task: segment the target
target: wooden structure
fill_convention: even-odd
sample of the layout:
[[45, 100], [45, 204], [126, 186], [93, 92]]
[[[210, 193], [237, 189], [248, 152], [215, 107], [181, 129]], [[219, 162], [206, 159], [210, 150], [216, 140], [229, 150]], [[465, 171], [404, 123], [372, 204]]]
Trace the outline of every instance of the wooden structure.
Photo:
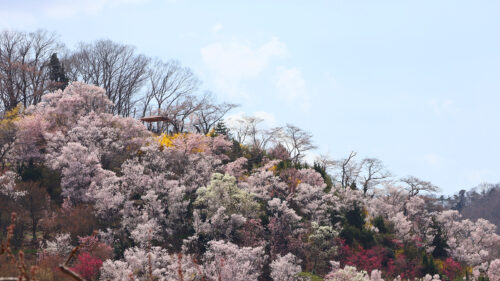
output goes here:
[[167, 117], [159, 115], [155, 115], [151, 116], [147, 116], [140, 119], [141, 121], [150, 123], [155, 122], [168, 121], [169, 119]]
[[[153, 115], [149, 116], [146, 116], [140, 119], [144, 124], [144, 122], [148, 123], [147, 126], [148, 130], [150, 130], [153, 132], [158, 134], [161, 133], [160, 123], [158, 122], [168, 122], [170, 119], [168, 117], [160, 115]], [[156, 123], [156, 125], [153, 124]]]

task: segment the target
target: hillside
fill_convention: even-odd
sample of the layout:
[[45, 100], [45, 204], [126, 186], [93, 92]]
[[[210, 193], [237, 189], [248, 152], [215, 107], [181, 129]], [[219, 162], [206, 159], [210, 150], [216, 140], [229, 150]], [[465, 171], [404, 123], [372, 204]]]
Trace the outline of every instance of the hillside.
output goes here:
[[479, 192], [477, 187], [468, 191], [462, 191], [449, 200], [453, 208], [457, 209], [464, 217], [472, 220], [476, 220], [480, 218], [486, 219], [497, 226], [497, 233], [500, 233], [500, 188], [499, 184], [494, 185], [487, 185], [481, 188]]
[[[119, 116], [103, 88], [74, 81], [62, 90], [43, 95], [41, 101], [27, 108], [17, 107], [5, 114], [1, 124], [5, 142], [0, 180], [0, 224], [3, 240], [0, 275], [45, 280], [67, 280], [70, 274], [80, 274], [75, 280], [325, 280], [500, 280], [499, 237], [495, 225], [483, 219], [467, 220], [458, 211], [441, 208], [426, 195], [438, 190], [432, 183], [413, 177], [394, 179], [377, 159], [356, 160], [355, 152], [341, 160], [319, 159], [313, 166], [303, 161], [304, 153], [313, 147], [311, 134], [291, 125], [281, 127], [268, 142], [258, 130], [255, 119], [246, 119], [240, 123], [242, 127], [228, 129], [222, 121], [207, 127], [208, 134], [200, 134], [196, 126], [198, 110], [186, 118], [182, 115], [171, 118], [166, 127], [156, 126], [154, 133], [136, 119]], [[498, 193], [491, 190], [490, 194], [462, 209], [464, 216], [480, 217]], [[15, 223], [10, 219], [12, 211], [17, 213]], [[17, 260], [17, 267], [6, 260]]]

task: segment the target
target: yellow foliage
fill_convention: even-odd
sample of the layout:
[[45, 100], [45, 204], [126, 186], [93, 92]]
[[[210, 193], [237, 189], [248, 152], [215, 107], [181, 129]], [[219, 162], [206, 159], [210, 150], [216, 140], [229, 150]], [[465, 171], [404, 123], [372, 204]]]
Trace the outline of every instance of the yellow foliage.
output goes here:
[[370, 221], [366, 221], [368, 222], [365, 222], [365, 227], [366, 229], [370, 229], [374, 226], [373, 225]]
[[208, 134], [206, 134], [206, 136], [211, 137], [215, 137], [216, 135], [215, 128], [212, 128]]
[[361, 211], [367, 219], [365, 221], [365, 228], [370, 229], [374, 226], [373, 225], [371, 222], [371, 217], [367, 209], [365, 208], [364, 207]]
[[396, 258], [400, 256], [400, 255], [404, 253], [404, 249], [397, 249], [396, 251], [395, 249], [395, 254]]
[[11, 126], [13, 123], [21, 118], [21, 114], [20, 114], [22, 106], [20, 105], [22, 104], [18, 104], [16, 107], [6, 112], [3, 117], [0, 121], [0, 128], [5, 129], [9, 126]]
[[[157, 138], [158, 143], [160, 144], [162, 148], [165, 147], [173, 147], [175, 146], [174, 142], [178, 139], [183, 140], [185, 141], [189, 134], [187, 133], [177, 133], [173, 135], [169, 135], [164, 133]], [[193, 153], [200, 153], [205, 151], [206, 149], [205, 145], [201, 142], [200, 145], [191, 149], [190, 152]]]
[[442, 271], [444, 267], [444, 262], [440, 259], [435, 259], [434, 262], [439, 270], [440, 271]]
[[157, 139], [160, 145], [166, 147], [170, 147], [174, 146], [173, 141], [178, 138], [184, 136], [178, 133], [173, 135], [170, 135], [163, 133]]
[[362, 212], [367, 218], [369, 215], [368, 210], [365, 208], [363, 208]]
[[465, 266], [463, 274], [465, 275], [467, 273], [471, 275], [472, 275], [473, 269], [473, 267], [469, 266]]
[[270, 168], [267, 170], [274, 172], [277, 170], [277, 166], [275, 165]]

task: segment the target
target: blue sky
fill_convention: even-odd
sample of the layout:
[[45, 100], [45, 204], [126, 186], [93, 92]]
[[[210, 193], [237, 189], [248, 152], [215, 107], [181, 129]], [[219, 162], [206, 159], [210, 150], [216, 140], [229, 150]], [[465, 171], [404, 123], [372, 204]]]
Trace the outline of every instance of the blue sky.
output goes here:
[[360, 157], [378, 157], [397, 176], [413, 175], [431, 181], [448, 194], [486, 182], [500, 182], [500, 129], [500, 1], [234, 1], [138, 0], [10, 1], [0, 0], [0, 29], [32, 30], [41, 28], [57, 32], [69, 48], [79, 42], [107, 38], [135, 46], [140, 53], [164, 59], [175, 59], [192, 68], [203, 81], [203, 87], [212, 91], [222, 100], [242, 104], [234, 113], [256, 114], [266, 118], [271, 125], [294, 124], [311, 132], [319, 149], [313, 153], [328, 153], [335, 158], [345, 157], [351, 150], [358, 151]]

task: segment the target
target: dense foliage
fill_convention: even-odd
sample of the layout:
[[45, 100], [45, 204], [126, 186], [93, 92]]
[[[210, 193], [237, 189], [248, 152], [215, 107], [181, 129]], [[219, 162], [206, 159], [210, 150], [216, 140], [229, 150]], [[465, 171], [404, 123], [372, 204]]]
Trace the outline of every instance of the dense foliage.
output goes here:
[[[446, 208], [425, 194], [437, 190], [432, 184], [412, 177], [405, 178], [398, 182], [385, 180], [390, 177], [377, 159], [365, 159], [357, 164], [355, 154], [338, 161], [320, 160], [311, 167], [301, 161], [305, 150], [314, 147], [310, 142], [305, 146], [295, 145], [289, 141], [300, 139], [309, 141], [309, 135], [290, 124], [266, 145], [256, 139], [264, 136], [255, 133], [245, 141], [242, 130], [213, 124], [208, 135], [198, 134], [195, 126], [186, 121], [182, 133], [155, 135], [137, 120], [111, 114], [112, 104], [102, 88], [73, 81], [65, 89], [46, 94], [34, 107], [12, 109], [1, 122], [2, 134], [11, 140], [2, 147], [3, 170], [0, 176], [0, 227], [5, 230], [12, 210], [20, 214], [16, 227], [9, 230], [12, 235], [11, 246], [15, 251], [25, 248], [27, 262], [39, 266], [34, 275], [43, 280], [65, 280], [56, 266], [64, 261], [75, 245], [81, 246], [70, 268], [88, 280], [330, 280], [492, 280], [500, 280], [499, 237], [494, 225], [483, 219], [471, 220], [463, 218], [459, 211]], [[12, 275], [14, 265], [1, 261], [0, 270], [1, 275]], [[254, 121], [247, 119], [243, 126], [256, 125]]]

